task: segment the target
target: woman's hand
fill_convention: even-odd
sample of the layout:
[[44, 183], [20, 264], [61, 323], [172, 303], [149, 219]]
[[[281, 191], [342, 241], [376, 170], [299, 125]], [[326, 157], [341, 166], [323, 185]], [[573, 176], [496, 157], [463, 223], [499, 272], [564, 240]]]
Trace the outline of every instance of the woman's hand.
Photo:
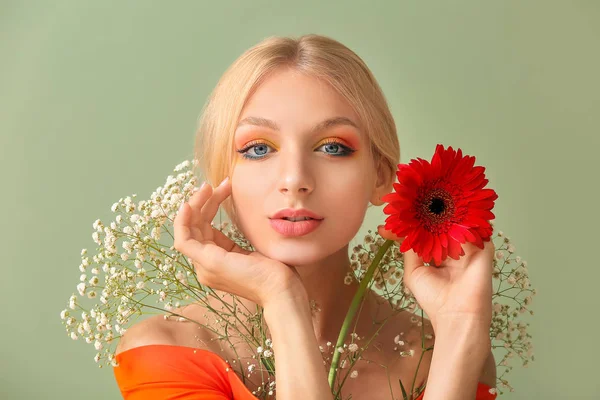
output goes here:
[[[424, 265], [423, 259], [411, 249], [404, 253], [404, 282], [431, 321], [434, 329], [442, 321], [454, 322], [461, 321], [480, 322], [489, 328], [492, 315], [492, 273], [495, 248], [491, 240], [484, 243], [483, 250], [469, 242], [462, 244], [465, 254], [457, 260], [447, 257], [439, 267]], [[405, 239], [400, 238], [380, 225], [377, 232], [384, 238], [401, 242]]]
[[231, 183], [229, 178], [214, 190], [209, 184], [205, 184], [191, 196], [188, 203], [183, 203], [174, 221], [174, 246], [178, 251], [192, 259], [199, 282], [214, 289], [224, 291], [247, 299], [263, 307], [268, 303], [284, 297], [297, 297], [306, 293], [295, 267], [271, 259], [259, 253], [244, 250], [220, 231], [212, 227], [211, 223], [217, 212], [220, 204], [231, 194]]

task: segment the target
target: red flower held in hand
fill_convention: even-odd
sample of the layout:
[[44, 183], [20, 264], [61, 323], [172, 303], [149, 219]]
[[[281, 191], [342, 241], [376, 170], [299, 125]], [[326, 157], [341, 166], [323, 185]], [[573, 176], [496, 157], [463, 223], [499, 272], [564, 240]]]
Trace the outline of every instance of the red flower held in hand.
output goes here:
[[482, 189], [488, 182], [484, 174], [485, 167], [473, 167], [475, 156], [462, 156], [462, 150], [444, 149], [443, 145], [438, 144], [431, 163], [420, 158], [411, 160], [409, 164], [399, 164], [397, 173], [398, 183], [394, 183], [395, 192], [384, 195], [381, 199], [388, 203], [383, 211], [389, 216], [385, 222], [385, 228], [399, 237], [405, 237], [399, 250], [403, 253], [412, 248], [425, 262], [438, 266], [449, 256], [457, 260], [465, 253], [461, 245], [470, 241], [483, 250], [485, 241], [489, 241], [493, 230], [488, 220], [496, 218], [491, 211], [498, 196], [493, 189]]

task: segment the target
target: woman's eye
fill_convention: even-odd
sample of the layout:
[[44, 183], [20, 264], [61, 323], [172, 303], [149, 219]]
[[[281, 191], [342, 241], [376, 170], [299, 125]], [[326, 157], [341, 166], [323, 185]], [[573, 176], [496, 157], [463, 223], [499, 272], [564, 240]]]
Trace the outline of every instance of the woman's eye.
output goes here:
[[[246, 159], [262, 159], [268, 153], [267, 148], [273, 148], [265, 143], [252, 143], [242, 149], [236, 151], [239, 153]], [[326, 154], [336, 157], [341, 157], [349, 155], [355, 151], [339, 142], [334, 141], [325, 143], [318, 147], [317, 149], [324, 148]]]
[[[236, 150], [245, 158], [250, 159], [256, 159], [263, 158], [267, 151], [265, 150], [272, 147], [264, 143], [258, 143], [256, 144], [251, 144], [240, 150]], [[255, 154], [253, 154], [249, 151], [254, 150]]]
[[337, 142], [329, 142], [331, 143], [326, 143], [320, 146], [325, 148], [325, 152], [332, 155], [337, 156], [341, 156], [349, 154], [349, 148]]

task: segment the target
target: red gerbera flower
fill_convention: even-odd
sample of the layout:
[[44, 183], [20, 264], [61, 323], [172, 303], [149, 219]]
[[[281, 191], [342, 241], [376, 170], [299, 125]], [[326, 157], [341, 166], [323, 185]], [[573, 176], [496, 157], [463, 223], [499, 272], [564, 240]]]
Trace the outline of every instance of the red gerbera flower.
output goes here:
[[383, 211], [390, 216], [385, 220], [385, 228], [399, 237], [405, 237], [400, 248], [401, 253], [411, 249], [422, 258], [424, 262], [439, 266], [448, 256], [457, 260], [465, 253], [461, 245], [470, 241], [483, 250], [485, 241], [489, 241], [493, 230], [488, 220], [496, 218], [491, 211], [498, 196], [493, 189], [482, 189], [488, 182], [484, 174], [485, 168], [480, 166], [473, 167], [475, 156], [463, 156], [460, 148], [456, 151], [451, 147], [445, 150], [442, 144], [438, 144], [431, 163], [420, 158], [411, 160], [409, 164], [399, 164], [397, 173], [398, 183], [394, 183], [395, 192], [384, 195], [381, 199], [388, 203]]

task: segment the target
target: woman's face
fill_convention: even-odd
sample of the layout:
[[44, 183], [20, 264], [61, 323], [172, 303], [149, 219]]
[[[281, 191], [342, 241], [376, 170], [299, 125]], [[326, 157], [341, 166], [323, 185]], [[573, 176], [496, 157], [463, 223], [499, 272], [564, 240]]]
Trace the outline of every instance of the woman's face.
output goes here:
[[[376, 175], [365, 134], [360, 130], [359, 119], [348, 103], [326, 83], [290, 69], [276, 71], [258, 87], [243, 110], [235, 133], [234, 142], [237, 157], [232, 175], [232, 200], [237, 214], [239, 229], [258, 251], [268, 257], [295, 266], [318, 262], [346, 246], [358, 232], [375, 189]], [[316, 230], [301, 236], [287, 237], [273, 229], [270, 219], [276, 212], [285, 208], [307, 208], [323, 218]], [[321, 126], [324, 121], [337, 118], [337, 123]]]

